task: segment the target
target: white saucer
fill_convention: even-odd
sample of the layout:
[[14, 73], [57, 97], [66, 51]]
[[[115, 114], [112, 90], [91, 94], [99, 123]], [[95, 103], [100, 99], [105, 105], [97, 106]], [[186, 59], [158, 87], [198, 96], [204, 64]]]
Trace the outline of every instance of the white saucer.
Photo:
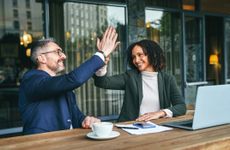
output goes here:
[[106, 140], [115, 138], [119, 136], [120, 134], [120, 133], [116, 131], [112, 131], [110, 135], [106, 137], [99, 137], [92, 132], [88, 133], [86, 136], [91, 139], [102, 140]]

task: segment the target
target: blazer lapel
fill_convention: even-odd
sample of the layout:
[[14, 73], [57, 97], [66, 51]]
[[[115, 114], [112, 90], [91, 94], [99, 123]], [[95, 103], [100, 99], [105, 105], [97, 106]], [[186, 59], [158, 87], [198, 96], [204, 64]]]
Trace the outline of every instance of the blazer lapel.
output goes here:
[[143, 96], [142, 83], [142, 78], [141, 73], [138, 73], [137, 76], [136, 81], [137, 79], [137, 89], [138, 93], [139, 107], [142, 101]]
[[163, 87], [164, 89], [163, 85], [163, 81], [161, 73], [159, 71], [158, 76], [158, 86], [159, 96], [160, 108], [163, 108], [164, 104], [163, 103]]

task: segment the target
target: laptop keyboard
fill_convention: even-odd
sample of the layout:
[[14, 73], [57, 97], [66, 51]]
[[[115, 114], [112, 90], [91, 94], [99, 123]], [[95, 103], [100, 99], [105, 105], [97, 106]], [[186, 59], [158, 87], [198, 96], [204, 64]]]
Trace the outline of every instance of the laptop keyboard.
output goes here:
[[192, 129], [193, 123], [193, 119], [189, 120], [185, 120], [172, 122], [163, 123], [162, 125], [170, 126], [171, 127], [175, 127], [187, 129]]
[[187, 122], [189, 123], [181, 123], [182, 126], [191, 127], [192, 127], [192, 122]]
[[185, 121], [174, 122], [173, 124], [187, 127], [192, 127], [193, 123], [193, 119], [189, 120], [185, 120]]

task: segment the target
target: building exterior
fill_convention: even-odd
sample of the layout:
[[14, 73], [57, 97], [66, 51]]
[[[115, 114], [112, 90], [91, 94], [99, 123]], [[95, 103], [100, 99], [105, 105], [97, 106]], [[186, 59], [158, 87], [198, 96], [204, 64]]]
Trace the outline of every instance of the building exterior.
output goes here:
[[[196, 91], [198, 86], [225, 84], [230, 83], [230, 4], [229, 0], [141, 0], [70, 0], [0, 0], [0, 93], [0, 135], [18, 132], [21, 132], [21, 121], [18, 113], [17, 102], [18, 87], [22, 76], [25, 71], [31, 68], [31, 63], [29, 59], [29, 54], [30, 42], [34, 41], [43, 37], [54, 37], [66, 52], [67, 57], [66, 64], [67, 72], [78, 66], [97, 51], [96, 46], [96, 37], [100, 37], [103, 32], [108, 25], [112, 25], [116, 27], [121, 43], [116, 52], [112, 54], [109, 66], [108, 73], [112, 75], [124, 72], [128, 68], [125, 56], [126, 48], [133, 42], [143, 39], [150, 39], [158, 42], [164, 50], [166, 58], [166, 67], [165, 71], [174, 75], [183, 94], [188, 108], [192, 108], [195, 102]], [[75, 90], [78, 98], [78, 105], [85, 114], [97, 116], [115, 116], [119, 115], [123, 99], [123, 91], [108, 90], [100, 89], [95, 87], [92, 79], [91, 79], [81, 87]], [[23, 42], [23, 34], [26, 38]]]
[[0, 37], [1, 37], [8, 33], [13, 34], [23, 34], [24, 31], [30, 32], [34, 37], [42, 36], [43, 30], [43, 23], [42, 12], [43, 14], [42, 8], [42, 4], [34, 1], [28, 0], [23, 1], [15, 0], [11, 0], [9, 1], [5, 0], [1, 0], [0, 2], [2, 7], [0, 13], [1, 22], [0, 23], [1, 28], [0, 31]]

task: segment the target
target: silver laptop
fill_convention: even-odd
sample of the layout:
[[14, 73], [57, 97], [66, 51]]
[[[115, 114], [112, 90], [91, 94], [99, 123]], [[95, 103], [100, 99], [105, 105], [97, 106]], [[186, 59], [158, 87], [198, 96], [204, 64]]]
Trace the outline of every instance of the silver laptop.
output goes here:
[[225, 124], [229, 124], [230, 122], [230, 85], [226, 84], [227, 85], [222, 85], [206, 86], [198, 87], [196, 99], [195, 110], [193, 120], [170, 122], [162, 124], [168, 126], [181, 128], [190, 130], [194, 130], [215, 126]]

